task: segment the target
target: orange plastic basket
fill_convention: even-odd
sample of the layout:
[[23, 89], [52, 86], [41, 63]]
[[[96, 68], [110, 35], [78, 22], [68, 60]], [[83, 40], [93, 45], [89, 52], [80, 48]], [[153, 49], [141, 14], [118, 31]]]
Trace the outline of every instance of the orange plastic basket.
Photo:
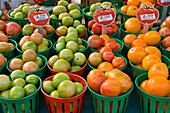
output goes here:
[[[52, 97], [47, 94], [43, 91], [43, 87], [41, 87], [41, 90], [44, 96], [46, 105], [49, 113], [70, 113], [70, 109], [72, 113], [81, 113], [84, 100], [85, 91], [87, 90], [87, 84], [84, 78], [80, 77], [79, 75], [73, 74], [68, 74], [71, 80], [75, 82], [80, 82], [84, 87], [84, 91], [78, 95], [74, 96], [75, 97], [65, 98], [58, 98]], [[52, 76], [51, 76], [44, 80], [43, 83], [48, 80], [52, 81], [54, 75]], [[55, 109], [54, 104], [56, 104], [56, 108]], [[64, 106], [63, 108], [65, 109], [62, 109], [62, 107], [63, 105]], [[72, 104], [72, 106], [69, 105]]]

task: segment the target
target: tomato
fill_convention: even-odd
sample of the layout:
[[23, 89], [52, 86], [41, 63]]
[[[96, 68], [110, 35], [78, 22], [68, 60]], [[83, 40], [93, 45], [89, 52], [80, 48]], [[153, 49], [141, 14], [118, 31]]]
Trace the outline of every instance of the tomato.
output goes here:
[[7, 24], [5, 29], [5, 33], [6, 32], [8, 36], [12, 36], [17, 34], [21, 32], [21, 27], [19, 26], [20, 25], [14, 22], [11, 22]]
[[107, 46], [111, 48], [113, 52], [116, 48], [118, 46], [113, 42], [110, 43], [106, 43], [105, 47], [106, 46]]
[[109, 62], [113, 60], [114, 56], [114, 54], [112, 52], [108, 51], [107, 51], [103, 53], [103, 58], [104, 60]]
[[95, 20], [91, 20], [88, 22], [88, 26], [91, 30], [92, 29], [92, 25], [97, 22], [93, 21]]
[[92, 30], [94, 33], [95, 34], [101, 34], [102, 32], [102, 26], [96, 23], [95, 22], [92, 26]]
[[107, 33], [108, 35], [113, 34], [113, 30], [112, 27], [107, 27]]

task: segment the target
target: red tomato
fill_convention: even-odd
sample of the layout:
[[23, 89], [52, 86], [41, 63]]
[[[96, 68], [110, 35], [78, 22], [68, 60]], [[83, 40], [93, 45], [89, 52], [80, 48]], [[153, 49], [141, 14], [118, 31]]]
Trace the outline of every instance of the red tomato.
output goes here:
[[118, 30], [118, 28], [116, 24], [112, 24], [111, 26], [113, 30], [113, 33], [116, 33]]
[[92, 25], [97, 22], [93, 21], [95, 20], [91, 20], [88, 22], [88, 26], [91, 30], [92, 29]]
[[93, 29], [94, 34], [101, 34], [102, 32], [102, 26], [96, 23], [95, 22], [92, 26], [92, 31]]
[[113, 51], [116, 49], [117, 45], [113, 42], [109, 43], [106, 43], [106, 46], [110, 47], [112, 50]]
[[5, 33], [6, 32], [8, 36], [13, 36], [21, 32], [21, 27], [19, 26], [20, 25], [14, 22], [11, 22], [7, 24], [5, 29]]
[[110, 39], [105, 41], [105, 46], [106, 44], [107, 43], [112, 43], [112, 42], [116, 44], [116, 41], [114, 39]]
[[113, 30], [112, 27], [107, 27], [107, 35], [113, 34]]
[[103, 53], [103, 58], [104, 60], [109, 62], [113, 60], [114, 58], [114, 54], [112, 52], [108, 51], [107, 51]]
[[117, 43], [116, 42], [116, 47], [114, 51], [119, 50], [121, 47], [121, 45]]

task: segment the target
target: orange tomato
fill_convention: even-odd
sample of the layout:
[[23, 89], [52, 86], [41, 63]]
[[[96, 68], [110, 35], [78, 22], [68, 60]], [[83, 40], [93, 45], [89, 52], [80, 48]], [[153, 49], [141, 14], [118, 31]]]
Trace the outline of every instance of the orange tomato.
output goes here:
[[127, 3], [128, 6], [134, 6], [138, 7], [139, 5], [139, 0], [128, 0]]
[[123, 72], [118, 69], [112, 69], [111, 71], [107, 71], [105, 74], [106, 77], [109, 78], [117, 78], [120, 82], [122, 86], [122, 89], [120, 94], [124, 94], [128, 92], [132, 87], [132, 84], [131, 79], [127, 74]]
[[121, 49], [121, 45], [118, 43], [116, 43], [116, 49], [113, 51], [117, 51], [117, 50]]
[[109, 71], [113, 69], [114, 68], [112, 64], [109, 62], [103, 62], [99, 64], [98, 69], [102, 71]]
[[140, 0], [141, 4], [144, 2], [149, 2], [153, 4], [154, 2], [154, 0]]
[[132, 42], [136, 39], [137, 39], [136, 35], [130, 34], [129, 34], [125, 36], [124, 39], [124, 43], [129, 46], [131, 46]]
[[157, 55], [160, 59], [161, 57], [161, 51], [157, 48], [153, 46], [148, 46], [144, 48], [146, 49], [145, 50], [149, 56], [149, 54], [152, 54]]
[[104, 60], [109, 62], [113, 60], [114, 58], [114, 54], [112, 52], [108, 51], [107, 51], [103, 53], [103, 58]]
[[115, 57], [112, 61], [112, 63], [113, 67], [119, 69], [123, 68], [126, 64], [123, 58], [121, 57]]
[[144, 57], [142, 61], [142, 66], [145, 70], [149, 70], [149, 69], [153, 64], [157, 63], [161, 63], [162, 62], [160, 58], [158, 56], [154, 55], [148, 55]]
[[96, 49], [100, 47], [101, 43], [101, 38], [96, 35], [93, 35], [89, 37], [87, 41], [87, 42], [90, 48], [91, 47], [92, 49]]
[[127, 14], [127, 10], [128, 6], [122, 6], [120, 10], [122, 13]]
[[101, 34], [103, 35], [100, 35], [101, 38], [105, 40], [105, 41], [110, 39], [111, 38], [107, 35]]
[[128, 59], [134, 64], [141, 64], [143, 59], [147, 54], [143, 47], [137, 46], [133, 47], [128, 51]]
[[0, 67], [4, 66], [6, 61], [4, 56], [1, 54], [0, 55]]
[[149, 81], [147, 80], [144, 81], [140, 84], [140, 88], [144, 91], [145, 91], [145, 87], [147, 82]]
[[99, 93], [100, 93], [100, 89], [101, 85], [106, 79], [105, 75], [104, 74], [101, 70], [97, 69], [93, 69], [95, 70], [91, 70], [87, 76], [87, 81], [89, 86], [94, 92]]
[[127, 15], [131, 15], [135, 16], [138, 9], [138, 7], [134, 6], [129, 6], [127, 10]]
[[142, 39], [144, 38], [144, 34], [139, 34], [137, 38]]
[[106, 80], [102, 83], [102, 84], [100, 88], [100, 91], [103, 96], [110, 97], [115, 97], [119, 95], [122, 89], [122, 87], [120, 81], [116, 78], [110, 78]]
[[156, 45], [160, 42], [161, 38], [160, 34], [158, 33], [160, 32], [154, 31], [150, 31], [148, 32], [144, 35], [144, 39], [148, 45], [152, 45], [152, 46]]
[[149, 69], [148, 74], [148, 78], [151, 78], [153, 76], [162, 76], [166, 78], [168, 78], [169, 73], [167, 65], [164, 63], [155, 63], [157, 64], [153, 64]]
[[139, 32], [139, 33], [143, 33], [143, 28], [141, 28]]
[[0, 42], [8, 42], [8, 37], [4, 34], [0, 34]]
[[138, 46], [145, 47], [147, 46], [147, 43], [142, 39], [135, 39], [132, 43], [132, 47]]
[[103, 55], [104, 52], [108, 51], [112, 52], [112, 49], [109, 47], [108, 46], [104, 46], [100, 51], [99, 53]]
[[158, 96], [163, 97], [168, 95], [170, 87], [169, 84], [168, 80], [164, 77], [160, 76], [154, 76], [150, 78], [149, 79], [145, 86], [145, 91], [150, 94], [156, 96]]
[[129, 32], [134, 33], [138, 33], [139, 32], [141, 28], [141, 24], [138, 20], [137, 18], [132, 18], [128, 19], [125, 23], [125, 27], [128, 33]]

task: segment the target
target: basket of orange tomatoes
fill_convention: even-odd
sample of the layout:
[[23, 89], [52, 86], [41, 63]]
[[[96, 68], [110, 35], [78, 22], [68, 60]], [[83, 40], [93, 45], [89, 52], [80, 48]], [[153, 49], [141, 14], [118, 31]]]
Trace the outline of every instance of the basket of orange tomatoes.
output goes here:
[[133, 47], [129, 50], [127, 55], [129, 60], [130, 66], [131, 64], [132, 78], [134, 79], [140, 75], [144, 73], [149, 73], [151, 69], [154, 73], [155, 70], [155, 72], [164, 69], [168, 70], [170, 67], [170, 61], [166, 56], [162, 55], [160, 50], [157, 48], [153, 46], [148, 46], [144, 48], [139, 46], [134, 46], [136, 47]]
[[117, 69], [115, 69], [108, 71], [104, 74], [101, 70], [97, 69], [93, 69], [95, 70], [91, 70], [87, 76], [87, 84], [88, 88], [90, 91], [92, 99], [94, 112], [97, 113], [103, 113], [101, 112], [108, 113], [125, 113], [129, 98], [131, 93], [133, 89], [133, 85], [131, 81], [131, 79], [128, 75]]
[[141, 75], [136, 78], [135, 82], [136, 88], [137, 86], [138, 95], [140, 106], [141, 113], [169, 113], [170, 111], [170, 91], [170, 76], [167, 75], [169, 74], [167, 68], [160, 68], [162, 69], [157, 68], [156, 70], [149, 71], [147, 75], [147, 73]]

